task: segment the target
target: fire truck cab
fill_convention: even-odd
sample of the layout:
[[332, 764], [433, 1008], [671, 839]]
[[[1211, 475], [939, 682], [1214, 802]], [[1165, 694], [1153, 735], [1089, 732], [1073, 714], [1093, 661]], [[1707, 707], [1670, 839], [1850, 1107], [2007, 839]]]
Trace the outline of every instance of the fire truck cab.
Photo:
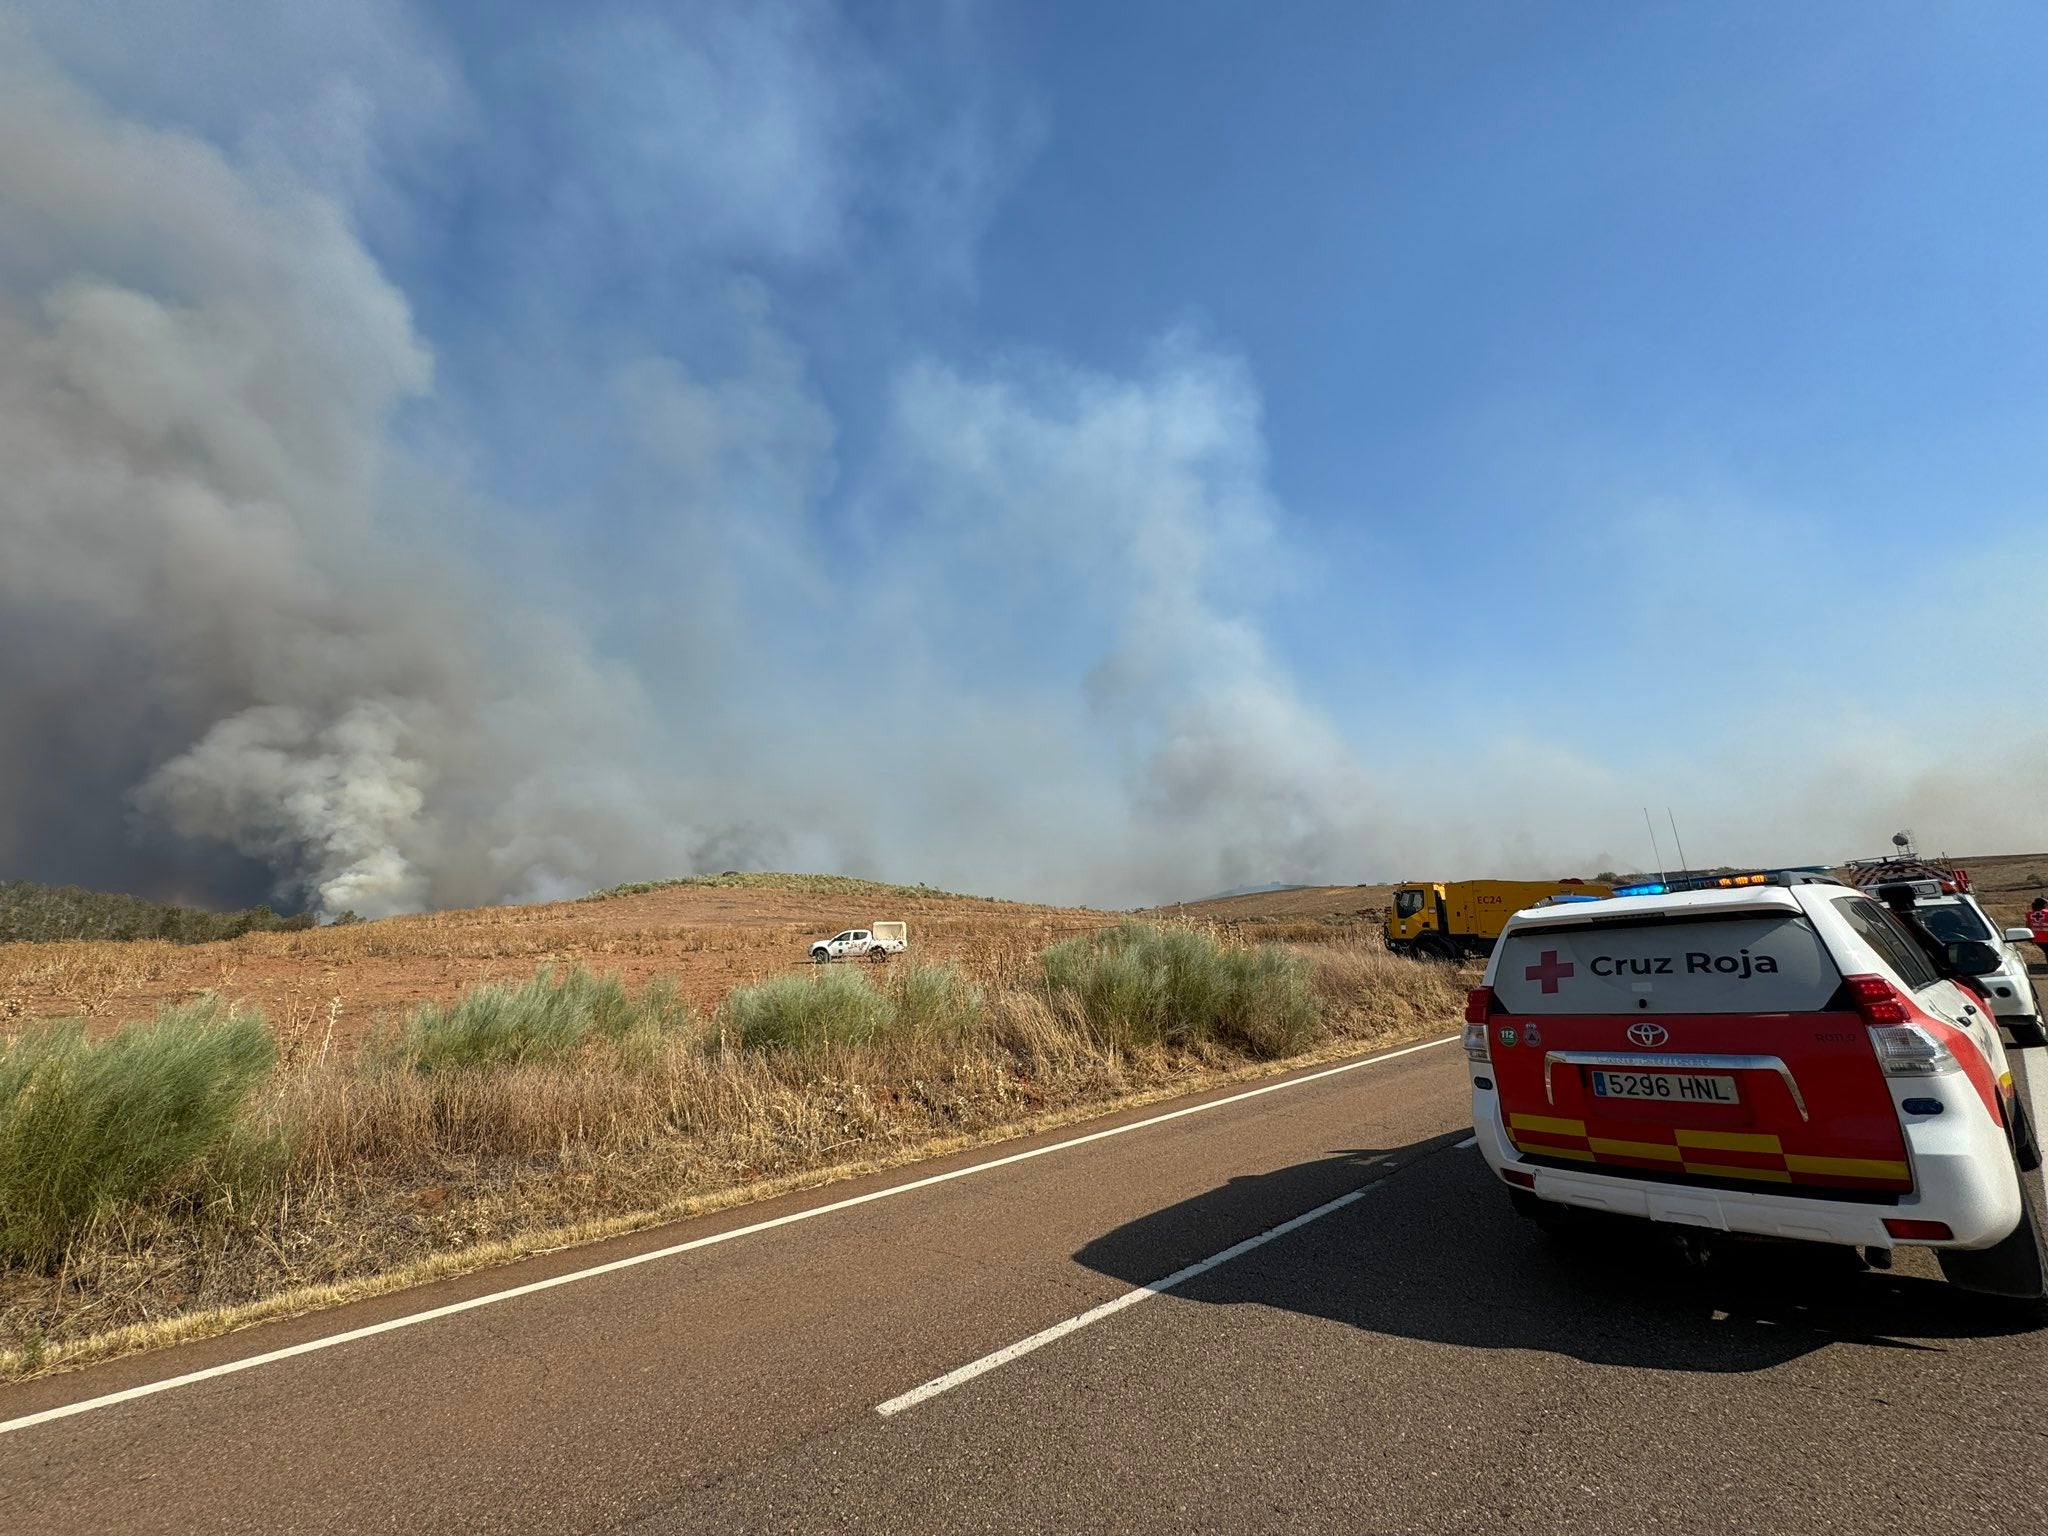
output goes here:
[[1981, 995], [1960, 982], [1971, 956], [1946, 966], [1880, 902], [1823, 874], [1788, 870], [1709, 878], [1696, 889], [1651, 888], [1642, 894], [1520, 912], [1511, 919], [1467, 1010], [1465, 1037], [1478, 1148], [1523, 1213], [1559, 1230], [1578, 1212], [1602, 1212], [1680, 1227], [1858, 1247], [1881, 1263], [1897, 1245], [1928, 1245], [1954, 1284], [2037, 1301], [2048, 1292], [2040, 1225], [2022, 1176], [2042, 1159], [1993, 1016]]

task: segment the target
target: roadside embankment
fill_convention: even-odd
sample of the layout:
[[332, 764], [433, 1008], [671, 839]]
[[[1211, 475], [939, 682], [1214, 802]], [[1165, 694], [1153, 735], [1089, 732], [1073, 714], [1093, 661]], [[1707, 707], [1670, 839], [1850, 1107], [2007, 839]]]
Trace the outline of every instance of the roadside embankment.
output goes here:
[[211, 998], [163, 1009], [152, 1021], [91, 1037], [75, 1021], [34, 1027], [0, 1046], [0, 1378], [21, 1376], [232, 1327], [1094, 1113], [1452, 1027], [1461, 981], [1451, 970], [1394, 958], [1374, 944], [1242, 945], [1194, 927], [1131, 923], [1056, 942], [994, 983], [953, 962], [811, 969], [738, 987], [707, 1012], [662, 978], [637, 985], [581, 967], [544, 965], [523, 982], [492, 982], [388, 1020], [351, 1052], [296, 1031], [280, 1047], [256, 1009]]

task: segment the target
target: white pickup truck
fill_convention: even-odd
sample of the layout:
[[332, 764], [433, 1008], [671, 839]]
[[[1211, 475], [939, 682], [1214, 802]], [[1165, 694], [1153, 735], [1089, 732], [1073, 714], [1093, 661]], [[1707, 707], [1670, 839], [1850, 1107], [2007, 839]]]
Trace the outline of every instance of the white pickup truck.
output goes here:
[[866, 928], [845, 930], [829, 939], [815, 942], [808, 951], [813, 962], [824, 963], [841, 958], [864, 957], [877, 962], [886, 961], [890, 955], [904, 952], [907, 948], [907, 925], [901, 922], [877, 922]]

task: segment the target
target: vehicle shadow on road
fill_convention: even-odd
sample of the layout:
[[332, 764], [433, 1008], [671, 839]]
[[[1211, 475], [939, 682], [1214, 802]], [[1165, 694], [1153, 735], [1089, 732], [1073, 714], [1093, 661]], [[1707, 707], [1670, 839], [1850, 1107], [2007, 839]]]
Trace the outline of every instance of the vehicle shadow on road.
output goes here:
[[1307, 1314], [1390, 1336], [1473, 1347], [1546, 1351], [1595, 1364], [1721, 1373], [1763, 1370], [1837, 1343], [1907, 1350], [1940, 1349], [1942, 1340], [2019, 1333], [2031, 1325], [1996, 1302], [1914, 1275], [1864, 1270], [1844, 1251], [1775, 1244], [1727, 1243], [1704, 1268], [1688, 1262], [1674, 1241], [1644, 1224], [1615, 1222], [1610, 1229], [1561, 1243], [1512, 1212], [1506, 1192], [1473, 1150], [1455, 1148], [1455, 1134], [1395, 1149], [1346, 1151], [1264, 1175], [1244, 1177], [1120, 1227], [1087, 1244], [1074, 1257], [1093, 1270], [1136, 1285], [1150, 1284], [1175, 1269], [1162, 1256], [1210, 1253], [1199, 1241], [1265, 1230], [1365, 1183], [1376, 1186], [1358, 1202], [1182, 1284], [1175, 1296], [1216, 1305], [1249, 1304]]

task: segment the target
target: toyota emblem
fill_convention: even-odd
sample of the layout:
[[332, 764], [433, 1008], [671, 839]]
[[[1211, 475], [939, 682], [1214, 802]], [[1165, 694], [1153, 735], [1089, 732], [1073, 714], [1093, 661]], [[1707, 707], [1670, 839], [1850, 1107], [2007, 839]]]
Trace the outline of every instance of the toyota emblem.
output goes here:
[[1648, 1048], [1660, 1046], [1669, 1038], [1667, 1030], [1659, 1024], [1647, 1022], [1641, 1022], [1630, 1026], [1627, 1032], [1629, 1039], [1637, 1045]]

